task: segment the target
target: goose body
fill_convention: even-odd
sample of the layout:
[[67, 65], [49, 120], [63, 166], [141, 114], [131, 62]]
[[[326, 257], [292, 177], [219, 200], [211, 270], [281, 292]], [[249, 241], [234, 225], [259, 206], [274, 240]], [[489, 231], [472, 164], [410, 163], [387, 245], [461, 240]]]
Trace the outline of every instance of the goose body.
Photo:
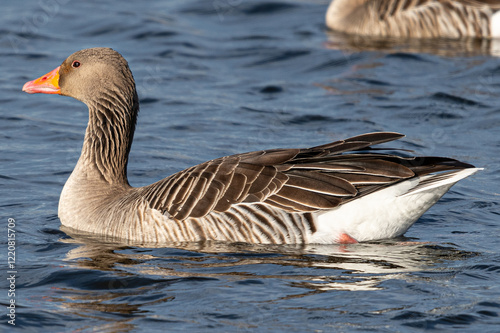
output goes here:
[[309, 243], [350, 243], [395, 237], [401, 235], [456, 182], [476, 172], [477, 168], [450, 158], [432, 157], [404, 157], [387, 153], [375, 153], [370, 146], [402, 138], [401, 134], [390, 132], [369, 133], [311, 148], [276, 149], [245, 153], [218, 158], [187, 169], [147, 186], [136, 188], [130, 186], [127, 177], [127, 163], [139, 107], [134, 80], [127, 63], [119, 53], [109, 48], [94, 48], [75, 52], [53, 71], [24, 85], [23, 90], [29, 93], [42, 93], [68, 95], [86, 103], [89, 108], [89, 119], [81, 155], [75, 168], [62, 190], [58, 214], [63, 225], [78, 230], [142, 243], [157, 243], [212, 240], [235, 242], [288, 244]]
[[462, 38], [466, 37], [481, 38], [495, 38], [500, 37], [500, 1], [496, 0], [332, 0], [326, 14], [326, 24], [330, 29], [351, 34], [367, 36], [394, 37], [427, 38]]

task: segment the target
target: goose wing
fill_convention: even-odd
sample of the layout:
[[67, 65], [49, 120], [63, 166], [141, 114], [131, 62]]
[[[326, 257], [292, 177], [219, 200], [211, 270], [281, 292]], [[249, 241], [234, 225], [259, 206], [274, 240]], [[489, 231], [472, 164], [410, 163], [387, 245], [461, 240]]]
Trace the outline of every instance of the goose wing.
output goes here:
[[305, 149], [279, 149], [258, 151], [228, 156], [212, 160], [184, 170], [148, 186], [139, 189], [141, 196], [149, 203], [150, 207], [179, 220], [202, 217], [213, 211], [220, 212], [227, 211], [232, 205], [240, 203], [266, 203], [290, 212], [307, 212], [336, 207], [344, 201], [352, 199], [359, 195], [371, 192], [415, 175], [470, 166], [454, 160], [441, 158], [405, 158], [394, 155], [358, 151], [368, 149], [373, 145], [398, 139], [404, 135], [390, 132], [381, 132], [361, 135], [340, 141]]

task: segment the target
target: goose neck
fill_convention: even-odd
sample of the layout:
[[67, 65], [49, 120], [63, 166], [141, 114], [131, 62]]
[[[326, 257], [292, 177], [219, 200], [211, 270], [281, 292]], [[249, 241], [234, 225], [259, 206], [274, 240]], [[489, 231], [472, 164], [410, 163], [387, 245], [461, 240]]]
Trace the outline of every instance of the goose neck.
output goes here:
[[92, 175], [111, 184], [128, 184], [127, 175], [127, 168], [128, 158], [133, 138], [138, 110], [138, 99], [135, 90], [131, 97], [122, 96], [118, 94], [105, 93], [99, 98], [87, 103], [89, 110], [89, 121], [86, 132], [82, 153], [78, 164], [83, 163], [86, 168], [93, 169]]

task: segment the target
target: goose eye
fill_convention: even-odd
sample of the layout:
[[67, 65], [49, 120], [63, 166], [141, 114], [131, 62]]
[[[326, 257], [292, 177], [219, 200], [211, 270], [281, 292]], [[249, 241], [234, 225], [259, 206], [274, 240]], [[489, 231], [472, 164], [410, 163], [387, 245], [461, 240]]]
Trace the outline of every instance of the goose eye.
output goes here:
[[73, 60], [72, 66], [73, 68], [77, 68], [80, 67], [81, 63], [79, 61], [75, 60], [74, 62]]

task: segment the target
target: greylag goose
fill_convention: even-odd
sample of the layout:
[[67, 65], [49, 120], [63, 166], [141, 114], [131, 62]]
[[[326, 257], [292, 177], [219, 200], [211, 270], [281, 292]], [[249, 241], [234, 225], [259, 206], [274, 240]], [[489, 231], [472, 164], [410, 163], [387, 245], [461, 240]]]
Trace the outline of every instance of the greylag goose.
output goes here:
[[330, 29], [342, 32], [366, 36], [426, 38], [459, 38], [466, 37], [489, 38], [500, 37], [500, 1], [496, 0], [332, 0], [326, 14], [326, 24]]
[[286, 244], [313, 243], [350, 243], [390, 238], [401, 235], [456, 182], [476, 172], [477, 168], [450, 158], [432, 157], [405, 157], [387, 153], [377, 153], [370, 146], [402, 138], [401, 134], [389, 132], [370, 133], [310, 148], [276, 149], [251, 152], [218, 158], [184, 170], [147, 186], [136, 188], [130, 186], [127, 177], [127, 163], [139, 108], [139, 103], [133, 76], [125, 59], [117, 52], [108, 48], [93, 48], [79, 51], [68, 57], [60, 66], [43, 76], [24, 85], [23, 91], [30, 93], [58, 94], [72, 97], [85, 103], [89, 110], [89, 120], [80, 157], [61, 193], [58, 214], [63, 225], [76, 230], [140, 243], [160, 243], [210, 240], [236, 242]]

